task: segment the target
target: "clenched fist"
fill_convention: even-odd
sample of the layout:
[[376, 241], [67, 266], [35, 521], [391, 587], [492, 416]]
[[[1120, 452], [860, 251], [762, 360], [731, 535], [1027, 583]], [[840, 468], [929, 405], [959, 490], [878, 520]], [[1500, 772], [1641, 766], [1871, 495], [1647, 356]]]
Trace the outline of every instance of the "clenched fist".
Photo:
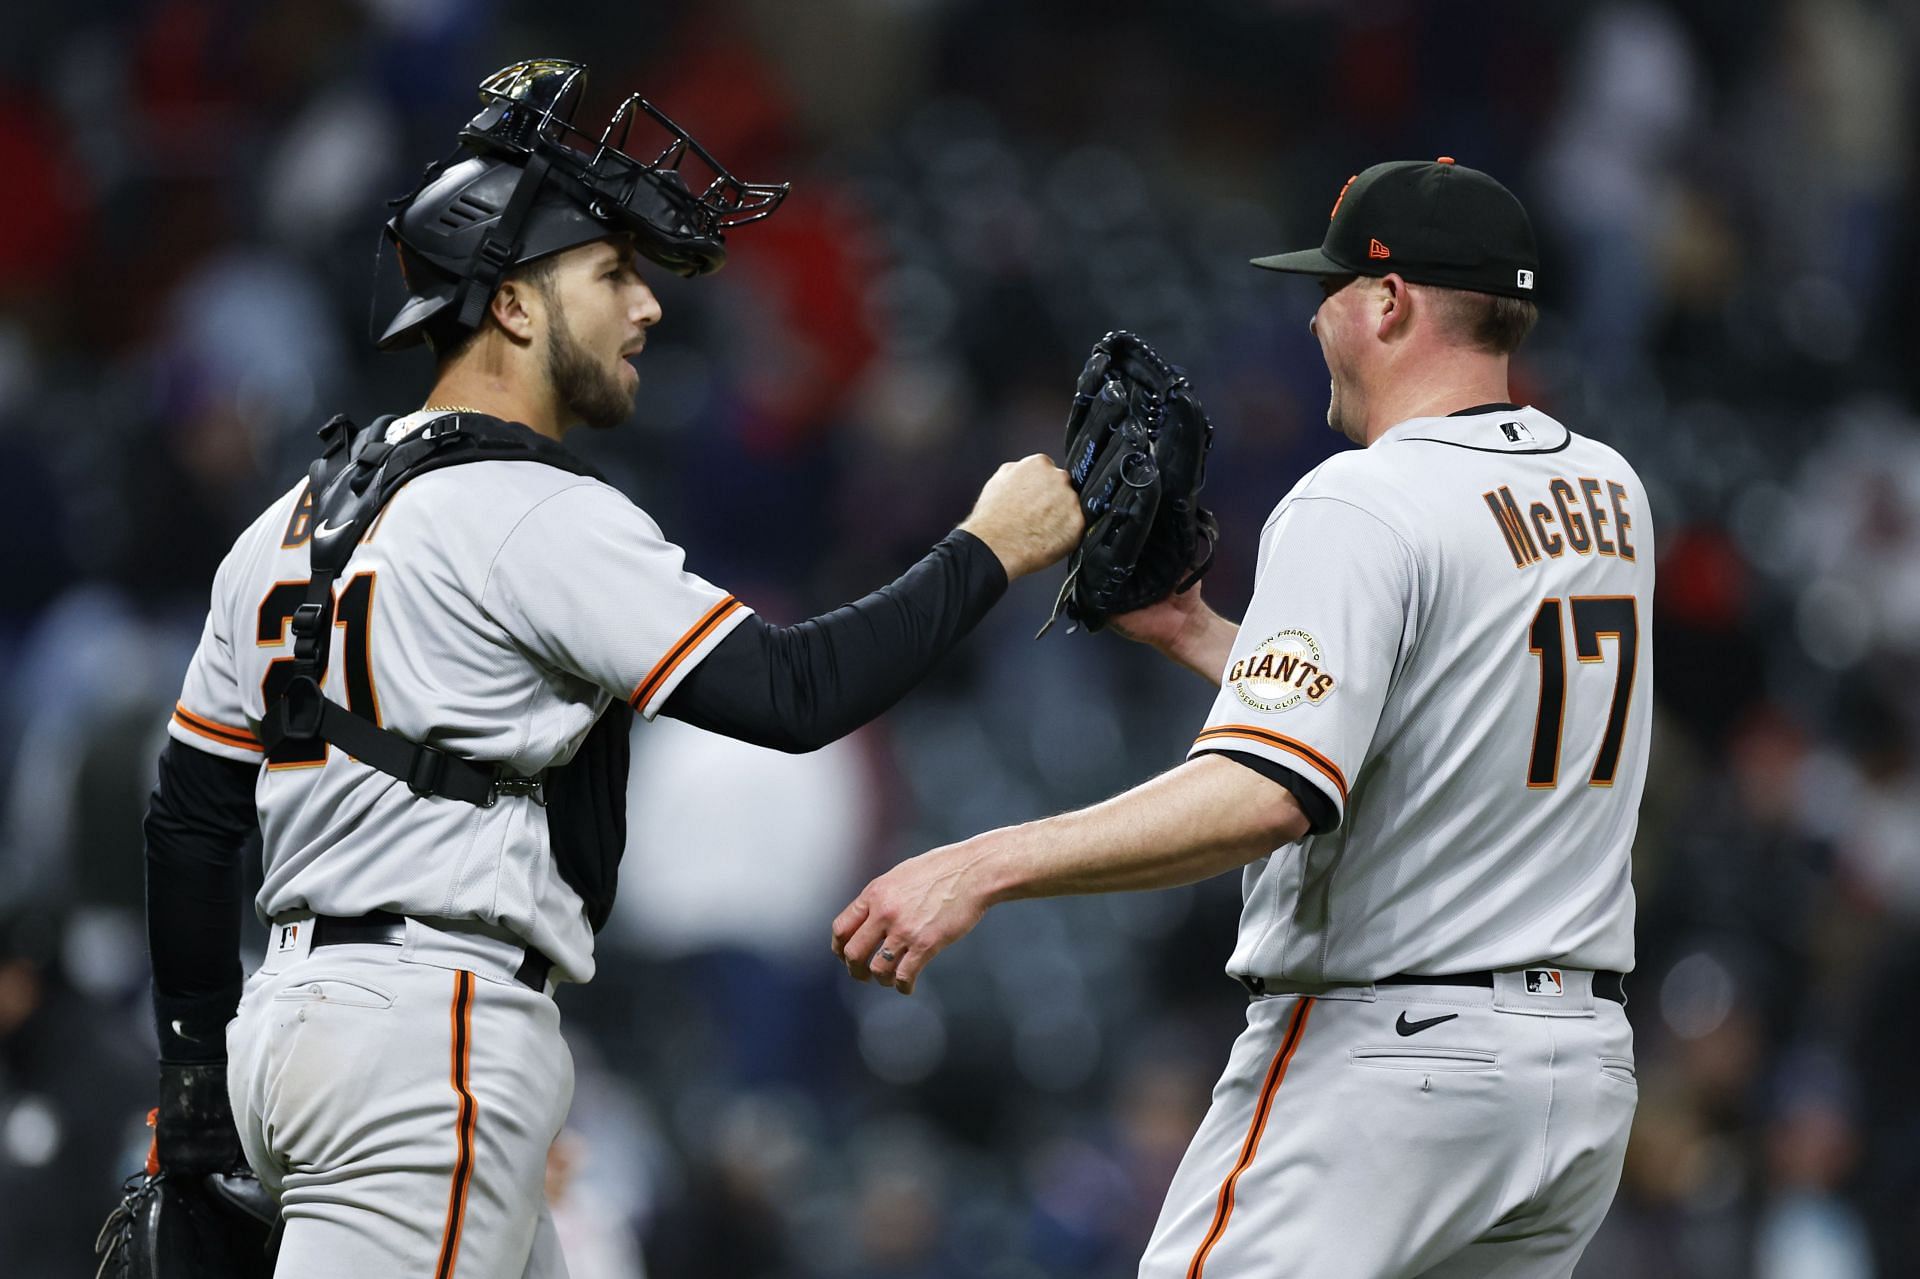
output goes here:
[[958, 526], [982, 540], [1001, 562], [1010, 581], [1055, 564], [1077, 545], [1086, 526], [1078, 498], [1065, 473], [1044, 455], [1034, 454], [1015, 462], [1003, 463], [983, 488], [971, 514]]

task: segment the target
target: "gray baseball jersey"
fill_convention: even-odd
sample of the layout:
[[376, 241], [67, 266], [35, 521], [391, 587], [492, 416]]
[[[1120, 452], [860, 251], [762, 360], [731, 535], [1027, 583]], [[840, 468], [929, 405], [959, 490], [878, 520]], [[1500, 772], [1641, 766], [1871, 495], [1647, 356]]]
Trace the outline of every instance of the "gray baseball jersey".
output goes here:
[[1652, 662], [1647, 628], [1654, 574], [1652, 528], [1643, 485], [1620, 454], [1529, 408], [1399, 423], [1368, 448], [1337, 455], [1301, 479], [1262, 531], [1256, 588], [1196, 752], [1225, 747], [1282, 763], [1321, 790], [1341, 817], [1337, 827], [1248, 865], [1233, 974], [1300, 983], [1366, 981], [1402, 973], [1446, 974], [1551, 962], [1578, 969], [1628, 971], [1634, 963], [1629, 855], [1647, 763]]
[[[738, 600], [683, 569], [683, 554], [631, 500], [604, 483], [531, 461], [502, 461], [430, 472], [394, 495], [341, 574], [325, 691], [401, 735], [526, 776], [569, 760], [598, 716], [617, 695], [651, 719], [685, 675], [748, 614]], [[404, 783], [330, 748], [312, 761], [263, 767], [255, 794], [266, 855], [265, 882], [256, 904], [263, 919], [305, 912], [349, 917], [379, 910], [420, 917], [472, 918], [507, 928], [553, 960], [557, 977], [585, 982], [593, 973], [592, 936], [580, 898], [553, 867], [543, 812], [527, 797], [506, 796], [488, 810], [449, 798], [416, 798]], [[208, 619], [169, 729], [175, 739], [226, 758], [259, 763], [264, 684], [276, 663], [291, 658], [288, 623], [306, 588], [311, 515], [303, 483], [283, 496], [243, 533], [216, 573]], [[389, 439], [418, 428], [436, 414], [417, 413], [394, 422]]]
[[[1629, 851], [1647, 762], [1653, 541], [1643, 486], [1620, 455], [1529, 408], [1497, 410], [1400, 423], [1364, 450], [1335, 456], [1296, 485], [1263, 530], [1256, 589], [1196, 748], [1250, 753], [1289, 768], [1323, 793], [1338, 822], [1247, 867], [1241, 931], [1228, 968], [1259, 992], [1202, 1125], [1175, 1176], [1139, 1271], [1143, 1279], [1386, 1279], [1525, 1279], [1569, 1275], [1616, 1188], [1637, 1097], [1631, 1037], [1618, 982], [1633, 960]], [[1354, 1230], [1353, 1204], [1364, 1203], [1367, 1229]]]

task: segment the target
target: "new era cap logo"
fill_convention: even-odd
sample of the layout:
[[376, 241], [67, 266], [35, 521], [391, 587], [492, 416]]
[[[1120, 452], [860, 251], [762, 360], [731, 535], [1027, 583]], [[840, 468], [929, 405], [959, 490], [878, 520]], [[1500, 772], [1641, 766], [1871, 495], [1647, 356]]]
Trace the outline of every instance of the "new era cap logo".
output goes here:
[[1517, 270], [1516, 287], [1523, 289], [1532, 289], [1534, 285], [1534, 272], [1524, 269]]
[[1388, 259], [1391, 255], [1390, 249], [1378, 239], [1370, 239], [1368, 253], [1369, 259]]

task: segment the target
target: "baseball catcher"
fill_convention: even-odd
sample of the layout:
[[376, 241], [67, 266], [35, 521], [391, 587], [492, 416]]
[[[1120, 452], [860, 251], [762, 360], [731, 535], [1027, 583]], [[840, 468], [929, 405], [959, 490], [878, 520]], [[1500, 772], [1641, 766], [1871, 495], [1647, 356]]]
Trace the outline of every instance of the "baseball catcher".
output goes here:
[[[146, 823], [147, 913], [162, 1080], [155, 1159], [102, 1236], [108, 1275], [297, 1275], [302, 1279], [562, 1279], [567, 1270], [543, 1190], [549, 1152], [571, 1104], [574, 1074], [554, 990], [591, 979], [625, 844], [629, 735], [660, 715], [761, 746], [805, 752], [844, 736], [892, 706], [969, 633], [1015, 578], [1052, 566], [1078, 541], [1083, 521], [1068, 477], [1040, 454], [1000, 467], [966, 519], [893, 582], [835, 610], [780, 626], [693, 571], [663, 528], [564, 444], [570, 430], [615, 428], [635, 410], [641, 350], [664, 313], [647, 280], [657, 271], [698, 278], [722, 268], [730, 234], [773, 213], [787, 187], [738, 180], [686, 131], [634, 94], [596, 131], [575, 126], [587, 69], [542, 58], [488, 76], [456, 150], [395, 203], [385, 226], [370, 341], [433, 357], [422, 398], [360, 426], [338, 416], [321, 429], [322, 456], [237, 538], [215, 577], [203, 636], [184, 678]], [[253, 906], [270, 931], [258, 969], [239, 972], [240, 856], [257, 831], [263, 882]], [[277, 1207], [281, 1233], [270, 1263], [262, 1223], [242, 1189]], [[259, 1181], [232, 1179], [242, 1156]]]

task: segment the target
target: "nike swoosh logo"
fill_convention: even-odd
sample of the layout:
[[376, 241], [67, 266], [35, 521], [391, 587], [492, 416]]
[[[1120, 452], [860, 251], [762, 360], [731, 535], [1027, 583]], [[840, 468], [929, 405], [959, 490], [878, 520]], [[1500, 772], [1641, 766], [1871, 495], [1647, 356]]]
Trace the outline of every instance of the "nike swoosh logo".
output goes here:
[[324, 521], [315, 528], [314, 536], [320, 538], [327, 538], [335, 535], [345, 530], [348, 526], [344, 525], [336, 526]]
[[180, 1019], [172, 1019], [170, 1024], [172, 1032], [176, 1035], [184, 1039], [195, 1042], [201, 1042], [202, 1037], [188, 1032]]
[[1419, 1021], [1409, 1021], [1406, 1015], [1403, 1011], [1396, 1021], [1395, 1028], [1398, 1034], [1404, 1037], [1413, 1035], [1444, 1022], [1456, 1019], [1460, 1014], [1447, 1014]]

